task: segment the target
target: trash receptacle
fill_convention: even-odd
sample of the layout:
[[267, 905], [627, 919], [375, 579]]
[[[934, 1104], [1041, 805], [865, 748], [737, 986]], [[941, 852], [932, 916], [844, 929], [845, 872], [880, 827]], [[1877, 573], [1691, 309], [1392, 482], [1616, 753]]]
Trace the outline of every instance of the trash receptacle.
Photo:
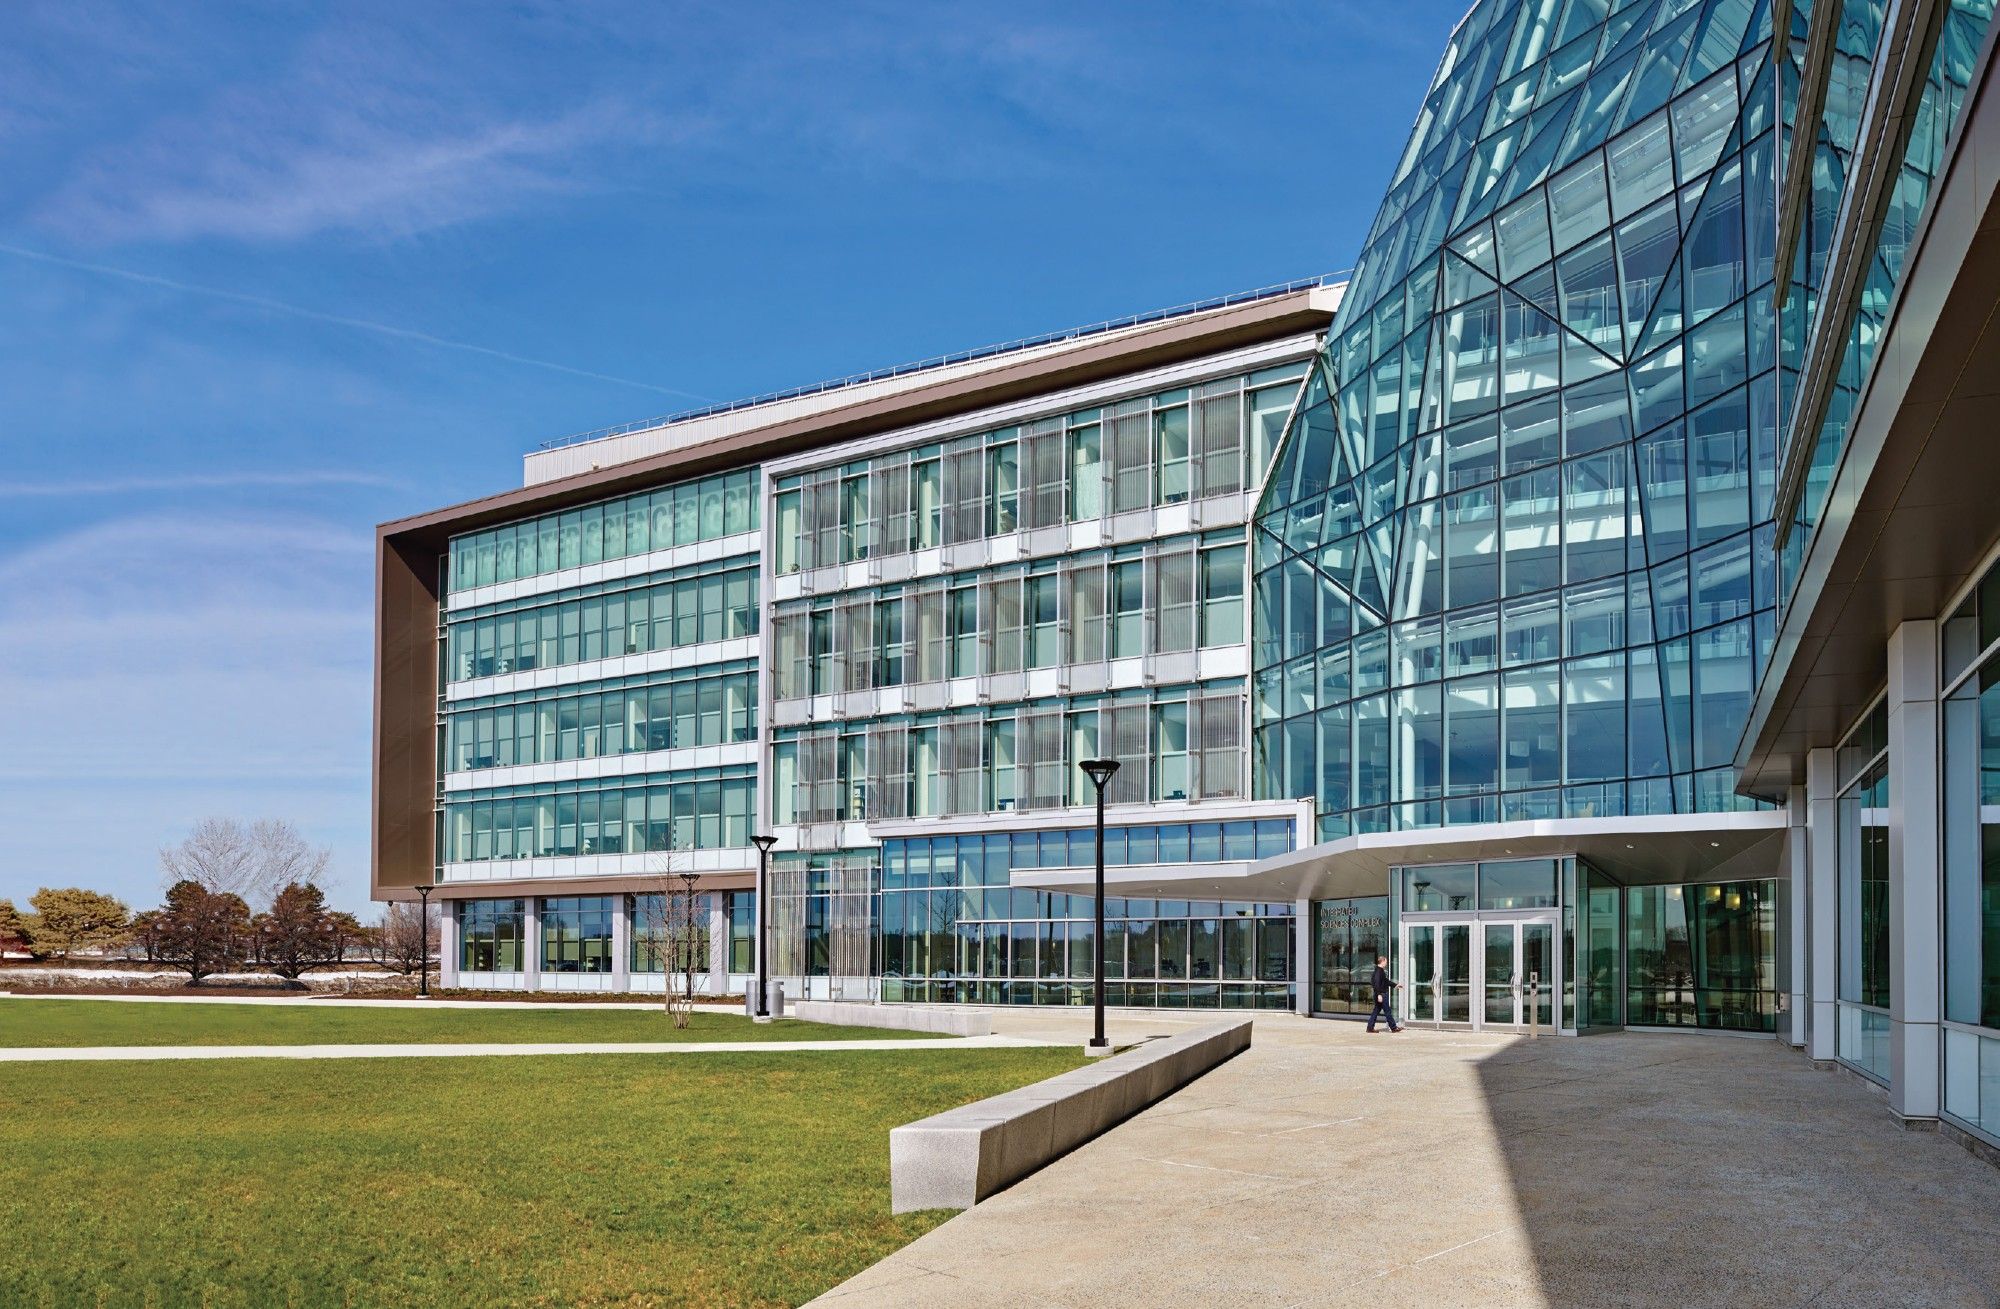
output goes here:
[[[784, 992], [782, 982], [773, 979], [767, 982], [768, 1011], [771, 1018], [780, 1018], [784, 1016]], [[746, 988], [745, 999], [745, 1015], [754, 1018], [757, 1013], [755, 986], [754, 982]]]

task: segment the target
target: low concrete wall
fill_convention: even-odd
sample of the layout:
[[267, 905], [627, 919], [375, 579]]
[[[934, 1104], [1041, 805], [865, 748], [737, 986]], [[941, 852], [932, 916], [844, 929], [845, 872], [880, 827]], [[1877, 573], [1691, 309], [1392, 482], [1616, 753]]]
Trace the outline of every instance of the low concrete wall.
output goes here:
[[985, 1036], [991, 1033], [991, 1015], [985, 1011], [946, 1009], [896, 1004], [877, 1005], [862, 1003], [801, 1000], [787, 1004], [787, 1016], [801, 1020], [832, 1024], [940, 1033], [956, 1036]]
[[1251, 1046], [1252, 1022], [1248, 1017], [1213, 1023], [1167, 1039], [1158, 1040], [1056, 1077], [896, 1128], [890, 1134], [893, 1212], [936, 1208], [967, 1209], [1185, 1085]]

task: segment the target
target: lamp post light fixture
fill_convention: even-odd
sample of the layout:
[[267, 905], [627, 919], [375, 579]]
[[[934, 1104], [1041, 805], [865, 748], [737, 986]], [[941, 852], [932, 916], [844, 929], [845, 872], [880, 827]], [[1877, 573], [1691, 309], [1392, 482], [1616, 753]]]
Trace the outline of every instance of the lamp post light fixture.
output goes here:
[[768, 856], [777, 839], [774, 834], [757, 834], [750, 838], [758, 851], [759, 858], [755, 905], [756, 957], [756, 997], [753, 1015], [754, 1021], [767, 1022], [771, 1020], [768, 1004], [767, 958], [768, 896]]
[[428, 969], [429, 965], [428, 950], [429, 929], [428, 902], [434, 887], [429, 884], [419, 884], [415, 888], [420, 898], [420, 953], [419, 992], [420, 998], [429, 998], [428, 981]]
[[1092, 780], [1095, 790], [1094, 963], [1093, 993], [1094, 1013], [1094, 1034], [1085, 1049], [1087, 1057], [1110, 1054], [1105, 1027], [1105, 791], [1109, 779], [1121, 768], [1118, 760], [1100, 758], [1082, 761], [1079, 768]]

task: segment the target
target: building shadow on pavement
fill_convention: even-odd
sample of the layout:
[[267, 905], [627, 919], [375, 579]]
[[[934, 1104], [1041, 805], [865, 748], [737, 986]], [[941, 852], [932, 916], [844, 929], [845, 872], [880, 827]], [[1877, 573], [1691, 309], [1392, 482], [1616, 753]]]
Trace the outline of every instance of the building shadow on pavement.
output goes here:
[[1514, 1041], [1478, 1062], [1477, 1075], [1546, 1296], [1558, 1305], [2000, 1305], [2000, 1172], [1936, 1132], [1907, 1131], [1890, 1114], [1882, 1094], [1847, 1073], [1822, 1071], [1778, 1041], [1724, 1036], [1627, 1033]]

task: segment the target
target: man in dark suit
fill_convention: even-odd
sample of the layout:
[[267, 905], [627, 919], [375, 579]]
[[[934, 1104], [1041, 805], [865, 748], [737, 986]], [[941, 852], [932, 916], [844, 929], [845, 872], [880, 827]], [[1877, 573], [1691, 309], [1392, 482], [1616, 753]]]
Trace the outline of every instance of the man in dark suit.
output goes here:
[[1388, 960], [1387, 956], [1377, 956], [1371, 980], [1373, 1003], [1366, 1030], [1372, 1035], [1376, 1030], [1376, 1024], [1379, 1018], [1387, 1018], [1389, 1032], [1398, 1033], [1401, 1029], [1397, 1022], [1390, 1000], [1392, 989], [1399, 985], [1390, 979], [1386, 967]]

